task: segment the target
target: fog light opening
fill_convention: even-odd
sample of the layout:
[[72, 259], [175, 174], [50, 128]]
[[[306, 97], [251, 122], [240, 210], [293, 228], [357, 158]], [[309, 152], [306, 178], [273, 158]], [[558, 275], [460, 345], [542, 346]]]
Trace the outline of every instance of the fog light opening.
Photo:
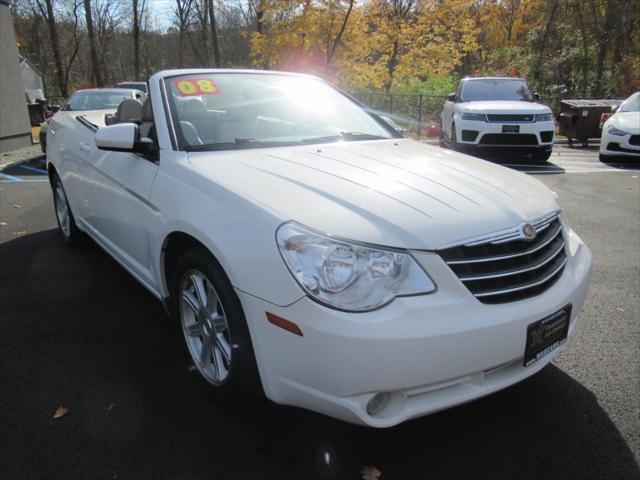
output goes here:
[[378, 393], [373, 396], [367, 403], [366, 409], [369, 416], [376, 416], [386, 408], [389, 403], [390, 397], [390, 393]]

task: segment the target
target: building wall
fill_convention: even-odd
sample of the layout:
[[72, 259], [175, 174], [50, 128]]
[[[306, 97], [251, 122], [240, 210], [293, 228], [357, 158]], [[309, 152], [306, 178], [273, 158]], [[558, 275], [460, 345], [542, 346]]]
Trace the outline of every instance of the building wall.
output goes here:
[[0, 129], [0, 153], [31, 145], [31, 128], [25, 96], [23, 90], [18, 57], [17, 53], [15, 33], [7, 0], [0, 0]]

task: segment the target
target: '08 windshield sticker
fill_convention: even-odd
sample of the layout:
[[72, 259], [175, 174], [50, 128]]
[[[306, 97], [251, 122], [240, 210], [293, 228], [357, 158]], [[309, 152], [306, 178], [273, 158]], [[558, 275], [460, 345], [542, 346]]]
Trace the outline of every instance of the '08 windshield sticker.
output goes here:
[[183, 96], [194, 96], [218, 94], [221, 93], [214, 81], [208, 78], [185, 78], [174, 80], [173, 82], [177, 89], [179, 94]]

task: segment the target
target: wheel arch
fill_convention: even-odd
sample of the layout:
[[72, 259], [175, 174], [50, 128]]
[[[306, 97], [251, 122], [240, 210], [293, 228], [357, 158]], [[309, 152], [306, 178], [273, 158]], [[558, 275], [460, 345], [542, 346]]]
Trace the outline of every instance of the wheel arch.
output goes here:
[[170, 302], [171, 288], [171, 279], [175, 271], [175, 267], [181, 254], [192, 248], [200, 248], [207, 252], [218, 265], [233, 286], [233, 283], [227, 268], [225, 268], [224, 263], [204, 242], [192, 234], [181, 230], [175, 230], [166, 235], [162, 243], [160, 262], [160, 273], [165, 300]]
[[48, 162], [47, 161], [47, 166], [48, 178], [51, 185], [52, 183], [54, 174], [58, 174], [57, 170], [53, 164], [54, 163]]

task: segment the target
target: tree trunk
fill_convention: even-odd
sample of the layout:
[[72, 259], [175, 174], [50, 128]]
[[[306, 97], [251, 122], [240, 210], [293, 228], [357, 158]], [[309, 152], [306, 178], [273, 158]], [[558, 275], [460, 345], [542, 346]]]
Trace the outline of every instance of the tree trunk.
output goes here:
[[207, 0], [208, 5], [209, 21], [209, 26], [211, 31], [211, 35], [214, 57], [215, 67], [220, 68], [221, 64], [221, 57], [218, 38], [214, 8], [214, 0]]
[[392, 51], [388, 62], [387, 63], [387, 71], [388, 77], [384, 84], [384, 89], [388, 92], [392, 86], [394, 73], [397, 66], [398, 60], [399, 47], [399, 43], [398, 39], [394, 39], [392, 47]]
[[256, 15], [256, 31], [259, 35], [263, 33], [263, 24], [264, 16], [266, 8], [267, 0], [259, 0]]
[[511, 5], [508, 22], [507, 35], [507, 43], [509, 44], [511, 41], [513, 26], [518, 8], [519, 8], [521, 0], [514, 0]]
[[65, 78], [60, 51], [59, 36], [58, 38], [57, 27], [53, 7], [53, 0], [45, 0], [46, 10], [38, 0], [37, 3], [43, 16], [47, 21], [51, 43], [51, 47], [53, 54], [58, 86], [61, 96], [66, 97], [68, 96], [68, 90]]
[[340, 43], [345, 30], [353, 8], [354, 0], [350, 0], [349, 6], [340, 30], [337, 35], [334, 41], [330, 51], [328, 52], [326, 64], [327, 68], [331, 66], [337, 48]]
[[93, 80], [98, 87], [102, 87], [104, 84], [98, 60], [96, 38], [93, 23], [91, 5], [90, 0], [84, 0], [85, 15], [90, 46], [91, 70]]
[[134, 80], [140, 80], [140, 45], [141, 47], [140, 35], [141, 27], [144, 16], [146, 5], [146, 0], [132, 0], [133, 14], [133, 25], [132, 25], [134, 45]]
[[558, 6], [558, 0], [555, 0], [552, 5], [550, 13], [547, 21], [545, 25], [543, 36], [535, 66], [533, 74], [534, 80], [538, 83], [540, 83], [540, 70], [544, 53], [545, 50], [550, 29], [554, 19]]
[[600, 31], [596, 69], [596, 77], [594, 89], [594, 95], [599, 98], [603, 93], [602, 84], [602, 77], [604, 69], [604, 63], [606, 55], [608, 51], [609, 43], [609, 30], [611, 25], [612, 9], [612, 0], [607, 0], [605, 12], [604, 24], [600, 27]]

